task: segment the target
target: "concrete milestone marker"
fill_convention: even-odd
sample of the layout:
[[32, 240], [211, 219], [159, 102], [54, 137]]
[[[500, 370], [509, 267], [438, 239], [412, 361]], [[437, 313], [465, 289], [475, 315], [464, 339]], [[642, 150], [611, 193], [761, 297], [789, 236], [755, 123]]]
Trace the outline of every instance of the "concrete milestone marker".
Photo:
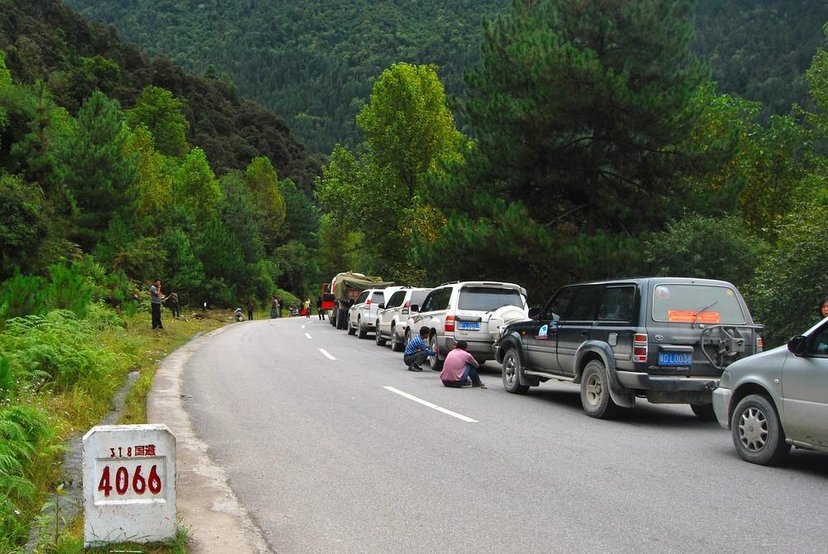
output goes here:
[[84, 536], [85, 546], [101, 546], [109, 543], [132, 542], [141, 543], [166, 541], [174, 538], [176, 531], [176, 463], [175, 438], [166, 426], [161, 424], [95, 426], [83, 437]]

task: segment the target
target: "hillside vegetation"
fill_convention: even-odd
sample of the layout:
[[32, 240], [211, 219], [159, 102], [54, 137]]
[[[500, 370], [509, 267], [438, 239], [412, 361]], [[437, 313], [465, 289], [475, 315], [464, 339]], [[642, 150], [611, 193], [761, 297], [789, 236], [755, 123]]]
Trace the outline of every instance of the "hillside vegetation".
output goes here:
[[[354, 147], [360, 140], [354, 117], [367, 101], [372, 85], [382, 71], [395, 62], [436, 65], [448, 95], [463, 94], [463, 73], [479, 61], [483, 20], [508, 10], [509, 0], [410, 1], [382, 0], [310, 0], [299, 2], [288, 0], [193, 0], [180, 2], [148, 0], [68, 0], [69, 4], [91, 19], [114, 25], [125, 38], [154, 53], [167, 55], [179, 64], [199, 74], [214, 69], [233, 80], [244, 94], [256, 99], [285, 118], [293, 131], [313, 150], [329, 153], [337, 142]], [[696, 36], [691, 48], [711, 66], [720, 91], [763, 103], [764, 115], [788, 113], [792, 103], [802, 103], [809, 97], [803, 75], [821, 38], [821, 26], [828, 18], [828, 4], [821, 0], [698, 0], [693, 17]]]

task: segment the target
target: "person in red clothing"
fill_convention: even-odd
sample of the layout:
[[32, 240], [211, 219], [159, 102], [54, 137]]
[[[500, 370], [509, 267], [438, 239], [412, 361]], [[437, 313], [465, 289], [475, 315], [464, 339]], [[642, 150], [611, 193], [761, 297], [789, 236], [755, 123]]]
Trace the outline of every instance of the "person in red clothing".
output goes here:
[[477, 371], [479, 364], [472, 355], [467, 352], [467, 342], [460, 340], [455, 343], [455, 347], [446, 356], [440, 378], [445, 387], [449, 387], [458, 388], [470, 384], [474, 387], [478, 387], [483, 389], [488, 388], [482, 382]]

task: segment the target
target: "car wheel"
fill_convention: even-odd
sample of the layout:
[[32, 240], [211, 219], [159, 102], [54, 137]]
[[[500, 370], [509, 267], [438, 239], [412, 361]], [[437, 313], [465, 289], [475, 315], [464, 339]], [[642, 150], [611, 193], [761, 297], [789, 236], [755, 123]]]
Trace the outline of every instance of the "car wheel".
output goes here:
[[392, 325], [391, 330], [391, 347], [392, 351], [398, 352], [403, 351], [405, 346], [404, 342], [399, 339], [394, 325]]
[[690, 406], [695, 415], [700, 419], [704, 421], [716, 421], [716, 416], [713, 407], [712, 403], [710, 404], [691, 404]]
[[743, 398], [738, 404], [732, 415], [731, 424], [731, 433], [733, 442], [739, 455], [745, 460], [752, 463], [763, 465], [774, 465], [780, 463], [787, 455], [790, 449], [790, 445], [786, 443], [784, 433], [774, 406], [767, 398], [761, 395], [754, 394]]
[[580, 394], [582, 406], [586, 414], [592, 417], [600, 419], [610, 419], [618, 413], [618, 407], [610, 397], [609, 385], [605, 368], [601, 361], [593, 360], [588, 362], [581, 377]]
[[443, 360], [440, 359], [439, 352], [437, 352], [437, 340], [436, 333], [430, 337], [429, 341], [429, 345], [430, 349], [436, 353], [434, 356], [429, 356], [429, 362], [432, 370], [437, 371], [441, 371], [443, 367]]
[[361, 321], [360, 317], [357, 322], [358, 338], [362, 339], [366, 339], [367, 337], [367, 329], [364, 328]]
[[521, 385], [519, 378], [522, 372], [520, 356], [515, 348], [511, 348], [505, 353], [502, 365], [502, 380], [504, 388], [507, 392], [518, 394], [526, 394], [530, 387], [527, 385]]
[[384, 346], [386, 343], [386, 339], [382, 338], [380, 331], [379, 321], [376, 322], [375, 330], [376, 328], [375, 335], [375, 341], [378, 346]]
[[352, 324], [349, 317], [348, 322], [348, 334], [351, 335], [355, 335], [356, 333], [356, 329]]

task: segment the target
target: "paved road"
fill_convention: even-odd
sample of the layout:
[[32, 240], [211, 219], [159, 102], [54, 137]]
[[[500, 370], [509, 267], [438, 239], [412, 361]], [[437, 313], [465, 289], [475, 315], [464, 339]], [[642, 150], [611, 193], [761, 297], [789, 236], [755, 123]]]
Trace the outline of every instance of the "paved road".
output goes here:
[[270, 550], [277, 552], [654, 552], [828, 552], [828, 456], [796, 451], [786, 468], [763, 468], [742, 462], [734, 452], [728, 433], [712, 423], [698, 421], [688, 407], [642, 404], [618, 421], [600, 421], [584, 416], [575, 386], [547, 383], [524, 397], [504, 393], [496, 367], [482, 375], [490, 389], [444, 389], [435, 372], [407, 373], [398, 354], [344, 333], [317, 319], [291, 318], [237, 323], [194, 347], [185, 362], [181, 390], [191, 426], [227, 479], [243, 511], [249, 515]]

